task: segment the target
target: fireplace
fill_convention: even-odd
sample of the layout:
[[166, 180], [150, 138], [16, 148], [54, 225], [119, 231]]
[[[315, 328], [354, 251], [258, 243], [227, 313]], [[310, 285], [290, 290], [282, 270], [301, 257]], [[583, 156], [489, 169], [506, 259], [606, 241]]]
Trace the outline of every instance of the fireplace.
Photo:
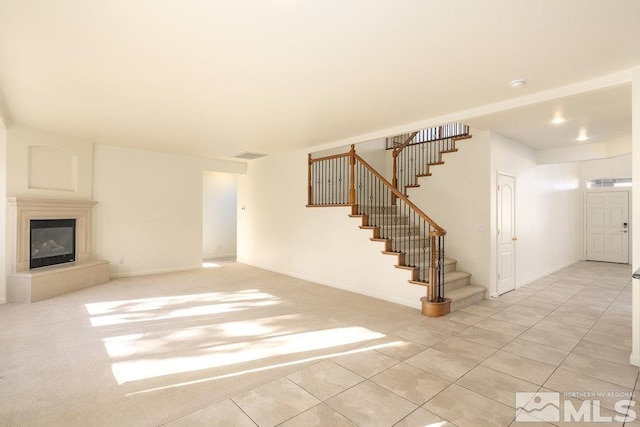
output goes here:
[[76, 223], [76, 219], [46, 219], [38, 220], [32, 219], [30, 222], [30, 256], [29, 269], [74, 262], [76, 258], [75, 253]]
[[[7, 301], [12, 302], [29, 303], [62, 295], [109, 281], [110, 270], [108, 261], [96, 259], [92, 251], [93, 241], [92, 211], [97, 202], [88, 200], [23, 198], [19, 197], [8, 198], [9, 208], [9, 254], [10, 268], [7, 280]], [[52, 266], [48, 268], [38, 267]]]

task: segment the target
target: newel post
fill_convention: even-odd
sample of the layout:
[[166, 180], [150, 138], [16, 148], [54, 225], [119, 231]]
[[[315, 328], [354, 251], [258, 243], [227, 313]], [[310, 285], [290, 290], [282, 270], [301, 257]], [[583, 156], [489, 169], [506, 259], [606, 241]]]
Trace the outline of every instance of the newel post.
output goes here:
[[349, 199], [349, 203], [354, 206], [356, 202], [355, 179], [355, 145], [351, 145], [351, 148], [349, 153], [350, 163], [350, 180]]

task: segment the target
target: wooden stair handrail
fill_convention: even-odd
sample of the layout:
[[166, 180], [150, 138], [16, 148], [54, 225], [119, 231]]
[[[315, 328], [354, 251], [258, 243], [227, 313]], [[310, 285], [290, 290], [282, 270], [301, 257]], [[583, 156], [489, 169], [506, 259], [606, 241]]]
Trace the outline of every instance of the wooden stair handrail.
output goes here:
[[349, 153], [344, 153], [333, 155], [317, 158], [311, 158], [311, 154], [309, 154], [309, 163], [311, 164], [319, 161], [323, 161], [335, 159], [345, 157], [349, 157], [351, 153], [347, 152]]
[[[358, 154], [354, 154], [355, 158], [376, 177], [390, 190], [396, 199], [400, 199], [412, 209], [423, 219], [430, 224], [433, 229], [430, 234], [433, 236], [444, 236], [447, 232], [414, 204], [403, 194], [390, 183], [385, 178], [363, 159]], [[352, 150], [355, 148], [352, 144]]]
[[393, 154], [394, 158], [398, 156], [401, 151], [408, 146], [420, 131], [416, 131], [412, 133], [411, 133], [409, 137], [405, 140], [405, 142], [399, 146], [393, 148]]

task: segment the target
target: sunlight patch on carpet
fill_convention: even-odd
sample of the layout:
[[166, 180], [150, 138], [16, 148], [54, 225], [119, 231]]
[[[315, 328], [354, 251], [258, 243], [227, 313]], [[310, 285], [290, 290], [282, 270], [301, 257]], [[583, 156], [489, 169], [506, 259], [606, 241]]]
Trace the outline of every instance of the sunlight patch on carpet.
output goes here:
[[254, 290], [245, 290], [231, 293], [222, 292], [158, 297], [129, 300], [104, 302], [85, 304], [91, 323], [93, 327], [116, 325], [128, 323], [161, 320], [226, 313], [279, 304], [281, 299], [270, 294]]
[[[386, 335], [360, 327], [344, 327], [315, 331], [289, 334], [265, 339], [221, 345], [209, 348], [191, 350], [177, 356], [160, 358], [143, 358], [112, 363], [112, 371], [116, 380], [120, 384], [164, 376], [197, 371], [249, 362], [273, 357], [329, 348], [381, 338]], [[113, 353], [109, 349], [110, 341], [104, 343], [111, 355]], [[137, 346], [137, 340], [131, 340], [130, 345]]]

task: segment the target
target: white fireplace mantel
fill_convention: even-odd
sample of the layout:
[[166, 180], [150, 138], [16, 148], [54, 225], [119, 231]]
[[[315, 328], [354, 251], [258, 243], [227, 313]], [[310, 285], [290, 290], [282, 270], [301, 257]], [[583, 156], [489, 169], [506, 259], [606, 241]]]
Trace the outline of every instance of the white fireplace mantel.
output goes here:
[[[8, 301], [13, 302], [31, 302], [59, 295], [109, 281], [109, 266], [107, 261], [95, 260], [92, 252], [93, 240], [92, 211], [97, 202], [90, 200], [45, 199], [14, 197], [8, 199], [9, 211], [10, 273], [8, 279]], [[43, 219], [76, 219], [76, 262], [71, 265], [63, 265], [29, 270], [30, 252], [30, 221]]]

